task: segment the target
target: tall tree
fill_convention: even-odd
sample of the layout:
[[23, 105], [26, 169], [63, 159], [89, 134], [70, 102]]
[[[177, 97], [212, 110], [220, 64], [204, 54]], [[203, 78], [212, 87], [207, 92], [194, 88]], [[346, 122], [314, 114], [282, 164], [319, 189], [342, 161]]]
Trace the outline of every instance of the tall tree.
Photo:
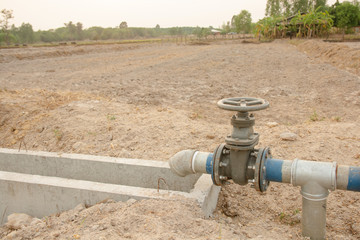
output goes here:
[[251, 14], [246, 10], [242, 10], [239, 15], [234, 15], [232, 18], [231, 25], [235, 28], [237, 33], [243, 32], [244, 33], [249, 33], [251, 30], [251, 21], [252, 23]]
[[31, 24], [29, 23], [22, 23], [18, 30], [18, 34], [20, 42], [25, 43], [30, 43], [34, 42], [34, 32]]
[[325, 10], [325, 9], [327, 2], [327, 0], [313, 0], [313, 3], [314, 9], [318, 9], [320, 6], [320, 12], [321, 10]]
[[76, 36], [77, 34], [76, 38], [79, 40], [82, 40], [83, 38], [83, 24], [79, 22], [77, 22], [76, 27]]
[[120, 23], [119, 28], [123, 29], [124, 28], [128, 28], [128, 25], [126, 21], [124, 21]]
[[67, 39], [70, 40], [75, 40], [76, 38], [77, 28], [75, 24], [71, 21], [68, 23], [64, 23], [65, 26], [67, 30]]
[[267, 15], [265, 16], [280, 16], [282, 11], [281, 12], [280, 0], [268, 0], [267, 2], [265, 14]]
[[13, 15], [13, 11], [11, 10], [2, 9], [1, 12], [0, 25], [1, 29], [5, 36], [5, 40], [8, 46], [10, 44], [9, 40], [10, 28], [10, 19], [14, 18]]
[[266, 16], [271, 16], [273, 17], [283, 15], [287, 16], [291, 15], [291, 2], [290, 4], [289, 0], [267, 0], [267, 3], [265, 12]]
[[313, 9], [314, 5], [314, 3], [313, 5], [314, 0], [292, 0], [292, 10], [293, 14], [297, 14], [298, 12], [302, 13], [306, 13]]
[[222, 26], [222, 33], [227, 33], [231, 32], [231, 30], [230, 21], [227, 21], [227, 23], [223, 23]]

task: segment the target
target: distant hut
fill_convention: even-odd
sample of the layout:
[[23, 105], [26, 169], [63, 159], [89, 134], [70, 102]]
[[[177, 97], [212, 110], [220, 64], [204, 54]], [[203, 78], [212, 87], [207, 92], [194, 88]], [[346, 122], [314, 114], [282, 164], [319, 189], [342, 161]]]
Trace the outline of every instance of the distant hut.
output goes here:
[[220, 30], [212, 29], [211, 30], [211, 34], [215, 36], [220, 36], [221, 35], [221, 31]]

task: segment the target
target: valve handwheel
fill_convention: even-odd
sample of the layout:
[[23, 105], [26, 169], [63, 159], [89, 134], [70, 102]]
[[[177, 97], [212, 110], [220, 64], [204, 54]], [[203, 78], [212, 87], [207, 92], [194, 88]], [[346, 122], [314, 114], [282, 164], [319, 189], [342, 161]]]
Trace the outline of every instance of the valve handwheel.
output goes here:
[[265, 109], [269, 106], [269, 102], [265, 100], [260, 98], [244, 97], [236, 97], [234, 98], [228, 98], [218, 101], [217, 105], [221, 108], [227, 110], [233, 111], [244, 112], [257, 111]]

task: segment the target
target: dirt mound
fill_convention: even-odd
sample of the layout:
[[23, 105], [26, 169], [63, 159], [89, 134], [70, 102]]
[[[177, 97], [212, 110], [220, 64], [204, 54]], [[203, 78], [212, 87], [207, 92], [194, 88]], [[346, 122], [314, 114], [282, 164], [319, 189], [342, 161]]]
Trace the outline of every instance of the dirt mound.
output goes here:
[[65, 212], [56, 214], [45, 218], [40, 221], [33, 221], [30, 226], [25, 226], [18, 230], [14, 231], [5, 227], [0, 228], [0, 235], [4, 240], [11, 239], [52, 239], [127, 239], [237, 239], [242, 239], [245, 237], [234, 229], [235, 225], [231, 224], [225, 225], [216, 221], [204, 219], [200, 210], [195, 202], [183, 199], [178, 201], [146, 200], [139, 201], [131, 200], [127, 202], [116, 202], [109, 200], [104, 203], [100, 203], [88, 208], [82, 205], [77, 206], [75, 209]]
[[189, 42], [188, 45], [200, 45], [198, 46], [206, 45], [210, 45], [210, 42], [200, 41], [191, 41], [193, 42]]
[[[327, 43], [320, 41], [313, 40], [309, 40], [302, 43], [297, 46], [299, 50], [303, 51], [310, 56], [331, 64], [343, 69], [350, 71], [360, 76], [360, 49], [352, 48], [342, 44]], [[358, 44], [360, 48], [360, 43], [358, 43]]]
[[121, 51], [139, 48], [139, 44], [133, 44], [119, 45], [115, 44], [109, 45], [102, 45], [100, 44], [95, 47], [90, 45], [88, 46], [67, 46], [45, 47], [32, 47], [12, 49], [0, 49], [0, 63], [9, 62], [16, 60], [28, 60], [50, 58], [63, 57], [65, 56], [80, 55], [99, 52], [116, 51]]

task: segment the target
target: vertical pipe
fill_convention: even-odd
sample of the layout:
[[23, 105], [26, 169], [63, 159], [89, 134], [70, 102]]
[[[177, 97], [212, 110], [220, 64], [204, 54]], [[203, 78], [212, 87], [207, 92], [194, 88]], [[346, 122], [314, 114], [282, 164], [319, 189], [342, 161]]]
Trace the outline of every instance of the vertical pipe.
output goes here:
[[310, 237], [311, 240], [321, 240], [325, 239], [326, 229], [326, 199], [318, 201], [310, 200], [302, 196], [302, 235], [305, 237]]

